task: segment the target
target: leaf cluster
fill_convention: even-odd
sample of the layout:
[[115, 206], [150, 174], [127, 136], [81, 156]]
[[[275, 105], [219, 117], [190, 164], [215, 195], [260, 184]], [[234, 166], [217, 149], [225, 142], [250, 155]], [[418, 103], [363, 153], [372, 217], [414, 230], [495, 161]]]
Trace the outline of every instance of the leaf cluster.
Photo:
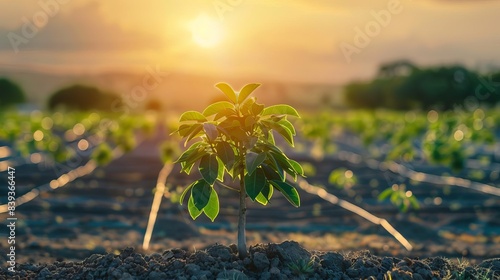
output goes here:
[[238, 179], [245, 184], [245, 191], [250, 199], [264, 205], [268, 204], [275, 190], [280, 192], [297, 208], [300, 204], [299, 195], [295, 188], [286, 182], [286, 174], [292, 175], [296, 179], [298, 175], [303, 176], [304, 171], [301, 165], [297, 162], [288, 158], [282, 150], [275, 144], [274, 133], [280, 135], [290, 146], [294, 145], [293, 137], [297, 131], [287, 117], [300, 117], [293, 107], [286, 105], [276, 105], [267, 107], [257, 102], [255, 97], [250, 97], [251, 93], [261, 84], [247, 84], [237, 93], [227, 83], [220, 83], [215, 86], [224, 93], [228, 100], [212, 103], [201, 112], [193, 111], [187, 111], [180, 116], [178, 128], [175, 132], [185, 140], [185, 147], [189, 142], [194, 142], [181, 155], [176, 162], [181, 164], [181, 171], [190, 174], [196, 165], [201, 178], [186, 187], [181, 196], [181, 204], [189, 192], [188, 209], [193, 220], [203, 213], [213, 221], [219, 213], [219, 199], [214, 186], [217, 185], [240, 191], [224, 184], [227, 174], [234, 181]]
[[411, 208], [418, 209], [420, 208], [419, 203], [417, 199], [411, 192], [407, 192], [404, 184], [399, 186], [395, 186], [388, 188], [378, 195], [378, 201], [389, 200], [394, 205], [398, 207], [401, 212], [407, 212]]
[[316, 259], [316, 257], [312, 257], [310, 260], [300, 259], [297, 260], [287, 265], [290, 269], [295, 275], [299, 275], [310, 274], [314, 272], [314, 268]]

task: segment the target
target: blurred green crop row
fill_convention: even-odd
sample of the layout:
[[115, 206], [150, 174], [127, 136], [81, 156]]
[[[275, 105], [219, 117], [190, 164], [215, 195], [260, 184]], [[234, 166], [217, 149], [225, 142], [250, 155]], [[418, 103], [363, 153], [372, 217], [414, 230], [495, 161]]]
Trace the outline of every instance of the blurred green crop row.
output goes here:
[[135, 146], [136, 132], [140, 130], [148, 134], [152, 134], [156, 122], [154, 117], [147, 115], [121, 115], [99, 112], [48, 112], [34, 111], [30, 113], [25, 113], [9, 110], [0, 112], [0, 139], [9, 143], [14, 151], [23, 157], [29, 157], [33, 154], [42, 154], [50, 157], [58, 162], [63, 162], [72, 158], [75, 154], [90, 151], [94, 145], [108, 145], [120, 147], [123, 151], [131, 151]]
[[[330, 111], [321, 113], [305, 114], [299, 129], [304, 137], [320, 143], [324, 152], [337, 136], [338, 137], [346, 133], [356, 135], [365, 145], [378, 144], [387, 144], [391, 147], [384, 157], [390, 160], [397, 159], [411, 162], [416, 156], [424, 157], [432, 162], [450, 166], [453, 170], [461, 170], [464, 166], [464, 161], [474, 152], [474, 148], [482, 145], [490, 146], [496, 142], [496, 134], [500, 128], [500, 110], [493, 108], [489, 109], [478, 108], [472, 112], [461, 110], [439, 112], [434, 110], [427, 111], [412, 111], [406, 112], [386, 110], [351, 110], [334, 112]], [[420, 150], [424, 153], [417, 154]]]

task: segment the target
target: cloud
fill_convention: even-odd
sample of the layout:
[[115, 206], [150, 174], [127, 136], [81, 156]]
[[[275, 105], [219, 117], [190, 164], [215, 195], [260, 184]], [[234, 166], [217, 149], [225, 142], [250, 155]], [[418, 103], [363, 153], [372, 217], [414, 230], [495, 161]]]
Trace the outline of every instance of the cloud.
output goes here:
[[[0, 29], [0, 50], [12, 49], [12, 45], [8, 36], [12, 37], [15, 34], [24, 38], [28, 39], [19, 45], [20, 50], [78, 51], [85, 50], [91, 51], [102, 50], [108, 51], [117, 50], [137, 50], [158, 48], [163, 45], [163, 38], [154, 34], [135, 30], [126, 29], [117, 24], [107, 20], [100, 10], [100, 5], [96, 2], [90, 2], [83, 6], [74, 9], [69, 13], [60, 12], [53, 17], [49, 17], [46, 25], [38, 30], [32, 38], [27, 38], [23, 33], [23, 25], [13, 29]], [[32, 22], [33, 14], [25, 17]], [[39, 11], [43, 11], [40, 7]]]

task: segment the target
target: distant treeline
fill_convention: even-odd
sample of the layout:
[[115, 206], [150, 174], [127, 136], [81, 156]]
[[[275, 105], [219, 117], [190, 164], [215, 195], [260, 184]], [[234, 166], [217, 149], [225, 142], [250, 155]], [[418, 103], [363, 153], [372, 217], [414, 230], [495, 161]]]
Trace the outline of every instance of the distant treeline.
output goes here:
[[345, 88], [345, 95], [347, 104], [353, 107], [362, 108], [377, 108], [381, 107], [395, 109], [429, 109], [433, 108], [447, 110], [451, 109], [458, 105], [463, 105], [468, 102], [472, 102], [491, 105], [500, 103], [500, 72], [483, 75], [470, 70], [458, 65], [450, 66], [440, 66], [421, 68], [408, 61], [402, 60], [381, 65], [376, 78], [370, 81], [359, 81], [348, 84]]
[[101, 90], [96, 87], [81, 85], [74, 85], [57, 91], [49, 98], [48, 105], [49, 109], [54, 110], [54, 109], [63, 108], [73, 110], [83, 110], [81, 111], [94, 110], [108, 111], [115, 106], [122, 102], [117, 95], [101, 91]]
[[15, 104], [21, 103], [25, 102], [26, 98], [24, 93], [20, 86], [13, 82], [5, 78], [0, 78], [0, 109], [11, 106]]
[[[83, 110], [95, 110], [110, 111], [113, 105], [118, 107], [121, 103], [120, 98], [115, 94], [104, 92], [96, 87], [81, 85], [74, 85], [59, 90], [51, 95], [48, 101], [47, 107], [52, 110], [56, 109]], [[25, 93], [19, 85], [12, 81], [6, 78], [0, 78], [0, 108], [4, 108], [14, 106], [26, 102]]]
[[[104, 91], [94, 86], [76, 84], [71, 86], [65, 87], [58, 90], [51, 94], [47, 101], [47, 109], [52, 110], [64, 110], [91, 111], [95, 110], [100, 111], [118, 111], [124, 106], [124, 102], [118, 94], [111, 92]], [[0, 110], [27, 102], [25, 93], [19, 85], [13, 81], [6, 78], [0, 77]], [[155, 99], [149, 99], [145, 104], [135, 104], [138, 110], [151, 110], [162, 111], [162, 103]]]
[[[50, 110], [63, 109], [85, 111], [93, 111], [91, 110], [118, 112], [124, 112], [124, 107], [126, 105], [118, 94], [104, 91], [94, 86], [78, 85], [74, 85], [56, 91], [48, 100], [48, 107]], [[162, 110], [162, 106], [161, 102], [155, 99], [149, 99], [145, 104], [133, 104], [137, 106], [137, 110], [147, 110], [160, 111]]]

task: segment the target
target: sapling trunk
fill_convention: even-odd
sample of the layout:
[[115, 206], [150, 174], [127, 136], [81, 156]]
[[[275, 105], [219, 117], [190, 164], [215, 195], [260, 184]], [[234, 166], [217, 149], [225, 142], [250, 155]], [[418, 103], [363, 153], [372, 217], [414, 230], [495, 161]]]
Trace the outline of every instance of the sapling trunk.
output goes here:
[[246, 237], [245, 233], [246, 221], [246, 193], [244, 176], [245, 170], [243, 167], [240, 174], [240, 202], [239, 209], [238, 232], [238, 250], [239, 256], [242, 260], [247, 256]]

